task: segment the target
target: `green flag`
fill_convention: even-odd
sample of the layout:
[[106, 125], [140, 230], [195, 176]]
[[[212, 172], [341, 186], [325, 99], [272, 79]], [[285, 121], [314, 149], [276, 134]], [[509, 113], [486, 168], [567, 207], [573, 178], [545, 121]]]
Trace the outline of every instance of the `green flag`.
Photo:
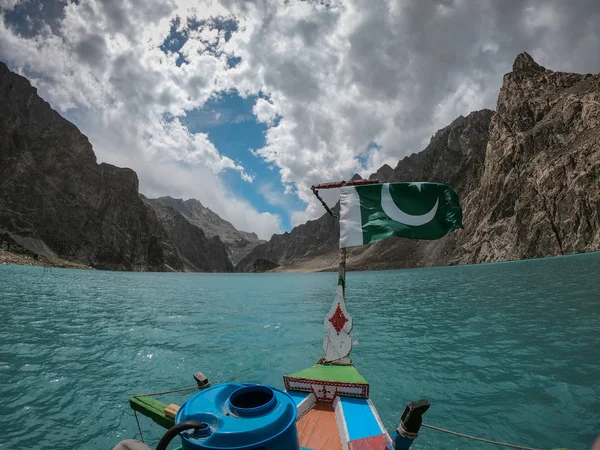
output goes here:
[[391, 183], [341, 187], [340, 204], [340, 248], [369, 244], [395, 236], [413, 239], [438, 239], [455, 229], [462, 228], [462, 211], [456, 194], [447, 184], [423, 182], [424, 183]]

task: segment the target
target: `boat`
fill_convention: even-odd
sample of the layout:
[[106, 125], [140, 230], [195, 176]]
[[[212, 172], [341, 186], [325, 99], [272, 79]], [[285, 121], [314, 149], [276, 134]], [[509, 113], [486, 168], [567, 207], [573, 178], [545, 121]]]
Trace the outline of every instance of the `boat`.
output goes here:
[[[371, 244], [393, 236], [414, 239], [438, 239], [462, 226], [462, 211], [456, 195], [449, 186], [439, 183], [381, 183], [376, 180], [356, 180], [315, 185], [311, 189], [330, 215], [337, 217], [319, 194], [319, 190], [340, 188], [340, 253], [338, 282], [333, 302], [324, 319], [323, 356], [311, 367], [283, 376], [284, 389], [258, 384], [223, 383], [214, 385], [200, 372], [194, 374], [196, 386], [185, 389], [199, 390], [180, 406], [161, 402], [152, 394], [139, 394], [128, 400], [136, 416], [140, 413], [168, 430], [157, 445], [156, 450], [165, 450], [173, 439], [178, 439], [182, 450], [228, 450], [232, 449], [269, 450], [408, 450], [418, 436], [423, 422], [423, 416], [430, 407], [428, 399], [407, 402], [394, 433], [388, 433], [371, 399], [371, 386], [351, 361], [353, 319], [346, 303], [346, 249], [353, 246]], [[131, 440], [116, 445], [115, 450], [149, 448], [140, 442]], [[182, 391], [176, 390], [154, 394], [163, 394]]]

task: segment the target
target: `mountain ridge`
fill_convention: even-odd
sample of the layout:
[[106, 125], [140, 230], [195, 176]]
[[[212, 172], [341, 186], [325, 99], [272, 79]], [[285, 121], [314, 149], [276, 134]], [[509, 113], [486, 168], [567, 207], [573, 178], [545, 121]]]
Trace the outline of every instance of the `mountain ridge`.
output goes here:
[[[173, 244], [175, 253], [181, 262], [181, 267], [175, 270], [191, 272], [233, 272], [233, 265], [228, 255], [226, 246], [217, 235], [210, 236], [200, 227], [193, 223], [177, 210], [165, 204], [146, 198], [140, 194], [140, 196], [148, 208], [152, 210], [165, 231], [169, 239]], [[167, 247], [168, 243], [162, 246]]]
[[[369, 176], [384, 182], [415, 181], [436, 181], [450, 184], [460, 196], [464, 211], [465, 228], [436, 241], [413, 241], [393, 238], [373, 245], [349, 249], [348, 269], [355, 270], [480, 263], [600, 250], [600, 75], [554, 72], [536, 63], [531, 56], [524, 52], [516, 57], [512, 71], [504, 75], [495, 111], [481, 110], [459, 117], [433, 135], [426, 149], [402, 158], [394, 168], [386, 164]], [[133, 170], [98, 162], [88, 138], [40, 97], [29, 81], [0, 64], [0, 229], [11, 248], [23, 248], [32, 259], [66, 261], [101, 269], [148, 271], [197, 271], [334, 270], [337, 263], [339, 224], [327, 214], [264, 242], [251, 232], [240, 231], [195, 199], [147, 198], [140, 194], [138, 176]]]
[[60, 258], [104, 269], [121, 270], [164, 270], [164, 254], [154, 231], [157, 225], [147, 213], [143, 203], [137, 196], [139, 181], [134, 171], [104, 163], [98, 164], [89, 140], [70, 122], [66, 120], [37, 95], [37, 91], [26, 78], [11, 72], [4, 63], [0, 63], [0, 140], [0, 178], [2, 185], [0, 192], [0, 228], [26, 238], [31, 242], [42, 242]]
[[180, 198], [178, 199], [168, 196], [165, 196], [153, 199], [148, 199], [152, 202], [156, 202], [168, 206], [181, 214], [192, 224], [199, 227], [210, 238], [218, 236], [225, 246], [229, 257], [232, 263], [236, 264], [244, 257], [251, 252], [254, 247], [267, 241], [259, 239], [256, 233], [243, 231], [236, 229], [233, 225], [205, 206], [198, 199], [192, 199], [184, 200]]
[[[122, 168], [106, 163], [98, 163], [91, 144], [75, 125], [65, 119], [37, 94], [37, 90], [26, 78], [12, 72], [0, 61], [0, 232], [13, 243], [10, 248], [30, 254], [33, 261], [51, 265], [73, 262], [75, 267], [88, 266], [99, 269], [145, 271], [233, 271], [225, 244], [217, 237], [207, 235], [177, 211], [157, 208], [139, 193], [139, 181], [136, 173], [128, 168]], [[218, 216], [213, 212], [213, 222], [218, 222]], [[20, 259], [3, 256], [7, 261]], [[248, 240], [256, 236], [248, 233]]]
[[[515, 59], [512, 72], [505, 74], [495, 111], [483, 110], [460, 116], [449, 125], [436, 132], [425, 149], [401, 159], [394, 169], [385, 165], [370, 176], [384, 182], [433, 181], [448, 183], [458, 192], [463, 207], [465, 228], [436, 241], [421, 241], [394, 238], [368, 246], [349, 249], [348, 269], [352, 270], [401, 268], [491, 262], [600, 250], [600, 159], [600, 75], [553, 72], [537, 64], [529, 54], [521, 53]], [[330, 242], [313, 252], [308, 248], [293, 248], [303, 242], [302, 229], [296, 227], [287, 236], [294, 236], [293, 240], [280, 235], [272, 236], [278, 243], [259, 246], [239, 264], [236, 270], [252, 267], [252, 256], [278, 265], [277, 270], [335, 270], [337, 261], [337, 238], [340, 227], [325, 214], [311, 226], [335, 237], [335, 243]]]

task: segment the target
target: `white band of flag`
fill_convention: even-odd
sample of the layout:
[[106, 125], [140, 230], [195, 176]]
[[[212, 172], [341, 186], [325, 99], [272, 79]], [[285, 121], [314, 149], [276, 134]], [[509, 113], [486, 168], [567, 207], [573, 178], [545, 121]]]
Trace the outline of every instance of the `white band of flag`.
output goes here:
[[340, 248], [363, 245], [363, 236], [360, 202], [359, 194], [354, 186], [345, 186], [340, 189]]

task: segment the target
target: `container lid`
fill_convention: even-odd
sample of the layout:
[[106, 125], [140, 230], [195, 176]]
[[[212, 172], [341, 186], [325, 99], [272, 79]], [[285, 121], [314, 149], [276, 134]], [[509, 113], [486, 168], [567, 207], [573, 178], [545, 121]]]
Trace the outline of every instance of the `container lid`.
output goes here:
[[189, 420], [196, 420], [207, 424], [207, 427], [196, 432], [182, 433], [182, 439], [201, 449], [236, 449], [253, 448], [270, 440], [279, 435], [293, 425], [296, 419], [296, 407], [292, 398], [286, 393], [278, 389], [263, 385], [226, 383], [211, 387], [198, 393], [184, 403], [176, 415], [176, 424]]

